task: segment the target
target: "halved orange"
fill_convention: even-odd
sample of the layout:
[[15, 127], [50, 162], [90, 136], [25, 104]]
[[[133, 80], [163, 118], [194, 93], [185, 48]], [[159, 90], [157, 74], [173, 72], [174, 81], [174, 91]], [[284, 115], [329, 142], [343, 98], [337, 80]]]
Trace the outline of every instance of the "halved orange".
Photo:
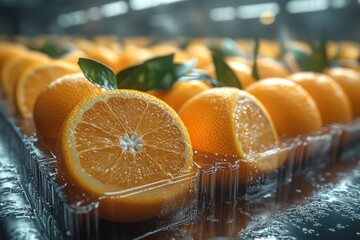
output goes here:
[[[254, 168], [259, 173], [264, 173], [272, 171], [284, 163], [285, 157], [281, 156], [260, 159], [260, 156], [279, 147], [279, 139], [271, 118], [263, 105], [254, 96], [247, 92], [236, 88], [228, 87], [214, 88], [203, 91], [190, 99], [182, 106], [178, 112], [188, 130], [194, 151], [195, 150], [208, 156], [215, 155], [217, 159], [222, 158], [228, 163], [235, 164], [235, 160], [243, 159], [246, 163], [247, 169], [243, 168], [239, 169], [240, 173], [239, 182], [245, 183], [245, 177], [251, 170], [254, 175]], [[200, 160], [212, 163], [211, 157]]]
[[269, 115], [261, 103], [252, 95], [245, 91], [230, 87], [223, 87], [221, 88], [214, 88], [203, 91], [189, 100], [182, 106], [178, 112], [189, 132], [194, 149], [199, 151], [224, 155], [242, 157], [247, 157], [274, 148], [278, 142], [278, 137], [275, 128]]
[[[135, 222], [157, 217], [163, 210], [166, 203], [171, 202], [170, 206], [178, 207], [185, 194], [189, 191], [190, 181], [180, 182], [174, 185], [170, 183], [183, 174], [189, 174], [192, 168], [192, 149], [189, 136], [185, 127], [175, 111], [162, 101], [148, 94], [132, 90], [107, 90], [87, 98], [76, 106], [64, 122], [60, 138], [61, 153], [60, 168], [65, 178], [77, 188], [89, 195], [100, 199], [100, 217], [105, 219], [123, 222]], [[160, 182], [164, 187], [156, 187]]]
[[24, 52], [23, 56], [16, 55], [8, 59], [4, 64], [1, 75], [1, 83], [5, 93], [8, 96], [12, 96], [14, 92], [14, 88], [22, 73], [27, 70], [27, 69], [40, 63], [44, 63], [50, 61], [50, 59], [47, 55], [37, 52], [33, 51], [29, 51], [25, 54]]
[[29, 69], [22, 74], [19, 79], [16, 85], [15, 92], [15, 100], [16, 106], [21, 116], [25, 118], [32, 118], [33, 111], [36, 100], [43, 88], [56, 79], [63, 76], [67, 74], [75, 73], [80, 71], [77, 65], [62, 61], [58, 60], [59, 61], [51, 61], [37, 65]]

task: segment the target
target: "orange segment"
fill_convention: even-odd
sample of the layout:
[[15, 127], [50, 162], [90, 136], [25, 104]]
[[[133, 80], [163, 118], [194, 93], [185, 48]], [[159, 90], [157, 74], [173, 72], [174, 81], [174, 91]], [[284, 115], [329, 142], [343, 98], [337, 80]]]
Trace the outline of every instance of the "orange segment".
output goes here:
[[16, 106], [18, 110], [22, 117], [27, 118], [31, 118], [36, 100], [43, 88], [53, 81], [60, 77], [65, 76], [63, 75], [74, 73], [79, 71], [79, 69], [76, 65], [61, 61], [53, 61], [47, 63], [41, 64], [29, 69], [22, 74], [16, 86], [15, 93], [15, 98]]
[[278, 141], [277, 133], [267, 112], [260, 102], [247, 92], [235, 88], [226, 87], [222, 88], [216, 88], [204, 91], [187, 101], [179, 111], [179, 114], [189, 132], [192, 144], [194, 149], [202, 152], [219, 154], [223, 155], [248, 158], [255, 155], [273, 148], [277, 145]]
[[102, 218], [128, 222], [139, 221], [158, 216], [165, 201], [178, 195], [182, 195], [189, 185], [179, 184], [174, 189], [147, 191], [141, 194], [129, 197], [116, 196], [116, 192], [124, 191], [161, 181], [173, 179], [184, 173], [189, 173], [192, 168], [192, 150], [188, 133], [182, 122], [174, 110], [160, 100], [148, 94], [130, 90], [113, 90], [102, 92], [91, 97], [76, 106], [64, 123], [61, 138], [61, 160], [60, 165], [65, 177], [83, 191], [96, 197], [107, 199], [100, 204], [100, 213]]

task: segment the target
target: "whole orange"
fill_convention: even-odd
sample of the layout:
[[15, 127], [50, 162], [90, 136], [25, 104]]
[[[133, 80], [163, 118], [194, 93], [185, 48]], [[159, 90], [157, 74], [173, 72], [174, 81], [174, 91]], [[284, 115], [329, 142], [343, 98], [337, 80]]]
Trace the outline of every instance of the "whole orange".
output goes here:
[[343, 89], [347, 95], [351, 103], [353, 115], [353, 117], [360, 117], [360, 72], [353, 69], [340, 67], [334, 67], [336, 68], [331, 68], [326, 70], [325, 73], [335, 80]]
[[152, 90], [147, 93], [149, 93], [164, 101], [169, 105], [176, 111], [178, 111], [183, 104], [192, 97], [205, 90], [212, 88], [209, 84], [204, 81], [198, 80], [190, 80], [188, 81], [182, 81], [175, 83], [171, 89], [167, 90]]
[[320, 113], [315, 102], [309, 93], [303, 89], [300, 85], [287, 79], [277, 78], [269, 78], [258, 81], [250, 85], [246, 90], [247, 91], [252, 94], [264, 105], [272, 119], [278, 133], [283, 137], [294, 137], [301, 134], [306, 134], [322, 129], [322, 122]]
[[338, 83], [333, 79], [325, 74], [312, 72], [299, 72], [289, 75], [287, 78], [291, 80], [302, 86], [312, 97], [316, 103], [321, 115], [324, 126], [332, 123], [344, 123], [349, 122], [352, 118], [352, 112], [350, 100], [344, 91]]
[[33, 116], [37, 132], [44, 137], [52, 139], [56, 139], [60, 129], [65, 119], [76, 105], [85, 97], [100, 91], [100, 88], [93, 84], [88, 80], [87, 80], [82, 73], [72, 74], [66, 75], [54, 81], [47, 86], [43, 90], [37, 98], [34, 109]]

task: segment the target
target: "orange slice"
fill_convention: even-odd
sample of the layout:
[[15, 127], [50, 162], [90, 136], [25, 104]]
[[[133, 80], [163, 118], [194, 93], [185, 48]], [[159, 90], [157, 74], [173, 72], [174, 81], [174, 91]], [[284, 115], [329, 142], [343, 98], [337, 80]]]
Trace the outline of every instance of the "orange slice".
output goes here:
[[9, 96], [13, 95], [14, 89], [18, 80], [23, 72], [27, 69], [40, 63], [44, 63], [49, 61], [49, 57], [44, 54], [30, 51], [22, 56], [16, 55], [8, 59], [4, 64], [2, 72], [1, 83], [3, 87], [5, 94]]
[[15, 98], [16, 106], [21, 116], [25, 118], [32, 118], [33, 109], [37, 98], [41, 92], [43, 88], [47, 86], [50, 83], [58, 78], [68, 74], [79, 72], [79, 69], [77, 65], [68, 63], [63, 61], [53, 61], [37, 65], [29, 69], [22, 74], [16, 86], [15, 93]]
[[[98, 93], [86, 99], [75, 107], [64, 123], [61, 134], [61, 157], [60, 166], [65, 178], [87, 194], [102, 199], [100, 203], [100, 218], [124, 222], [132, 222], [145, 220], [158, 216], [169, 199], [176, 199], [170, 206], [179, 207], [176, 203], [183, 198], [185, 193], [189, 190], [189, 184], [179, 183], [170, 187], [160, 188], [154, 187], [157, 182], [170, 183], [169, 181], [190, 172], [192, 168], [192, 149], [189, 136], [184, 125], [174, 110], [162, 101], [148, 94], [131, 90], [112, 90]], [[120, 193], [140, 189], [140, 193], [124, 196]], [[144, 185], [154, 190], [144, 190]]]

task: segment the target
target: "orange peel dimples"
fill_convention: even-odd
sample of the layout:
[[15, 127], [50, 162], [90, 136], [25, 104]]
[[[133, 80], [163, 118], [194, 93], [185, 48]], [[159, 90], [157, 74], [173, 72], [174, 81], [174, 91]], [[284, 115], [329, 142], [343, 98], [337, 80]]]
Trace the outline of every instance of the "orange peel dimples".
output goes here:
[[335, 80], [330, 77], [326, 75], [321, 73], [307, 72], [299, 72], [292, 74], [287, 78], [293, 81], [300, 85], [309, 93], [314, 100], [320, 112], [321, 117], [324, 125], [328, 125], [334, 123], [346, 123], [352, 120], [352, 113], [351, 104], [349, 99], [345, 92], [342, 88]]
[[[245, 159], [248, 166], [256, 168], [261, 172], [267, 172], [272, 170], [282, 163], [279, 159], [273, 158], [269, 163], [256, 161], [256, 157], [272, 149], [278, 147], [279, 139], [272, 121], [263, 105], [252, 95], [240, 89], [227, 87], [206, 90], [200, 93], [186, 102], [179, 111], [179, 115], [183, 121], [188, 130], [194, 150], [207, 154], [213, 155], [215, 154], [223, 156], [226, 161], [233, 164], [235, 160]], [[241, 169], [239, 182], [244, 182], [247, 173]]]
[[277, 78], [273, 78], [269, 79], [264, 79], [250, 85], [246, 90], [257, 98], [264, 106], [267, 110], [272, 120], [279, 135], [282, 137], [290, 138], [320, 130], [323, 126], [321, 116], [318, 108], [315, 102], [309, 93], [298, 84], [287, 79]]

